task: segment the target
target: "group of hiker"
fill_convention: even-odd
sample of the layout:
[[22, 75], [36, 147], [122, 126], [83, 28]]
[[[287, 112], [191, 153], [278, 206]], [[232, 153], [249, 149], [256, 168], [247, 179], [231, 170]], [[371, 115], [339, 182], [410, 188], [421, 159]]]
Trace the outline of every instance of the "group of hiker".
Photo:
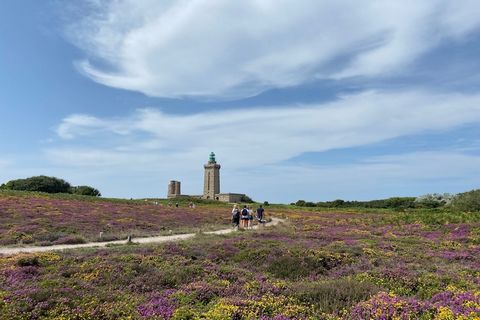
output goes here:
[[[236, 203], [232, 210], [232, 223], [235, 229], [240, 227], [246, 229], [251, 229], [253, 224], [254, 216], [254, 211], [250, 206], [244, 205], [241, 211]], [[261, 204], [256, 210], [256, 218], [259, 223], [265, 223], [264, 216], [264, 209]]]

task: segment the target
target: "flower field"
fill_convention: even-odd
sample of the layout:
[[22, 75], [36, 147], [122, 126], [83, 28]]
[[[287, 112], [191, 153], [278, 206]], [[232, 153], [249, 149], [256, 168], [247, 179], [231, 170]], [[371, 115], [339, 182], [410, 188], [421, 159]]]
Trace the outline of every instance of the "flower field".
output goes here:
[[229, 223], [229, 218], [225, 214], [225, 209], [214, 207], [202, 210], [190, 209], [184, 204], [181, 208], [170, 207], [160, 204], [155, 205], [151, 202], [133, 201], [112, 201], [101, 199], [87, 200], [92, 197], [52, 196], [44, 194], [24, 193], [0, 193], [0, 245], [28, 244], [32, 243], [42, 245], [78, 243], [93, 241], [124, 239], [129, 235], [140, 236], [158, 235], [164, 233], [174, 232], [178, 233], [190, 231], [199, 227], [206, 228], [215, 228]]
[[0, 319], [260, 319], [264, 320], [309, 319], [480, 319], [480, 214], [464, 214], [431, 210], [399, 213], [385, 212], [306, 212], [291, 210], [269, 209], [267, 213], [287, 218], [286, 223], [278, 227], [235, 232], [224, 236], [201, 235], [192, 240], [156, 245], [129, 245], [100, 249], [88, 249], [54, 253], [28, 254], [0, 257]]

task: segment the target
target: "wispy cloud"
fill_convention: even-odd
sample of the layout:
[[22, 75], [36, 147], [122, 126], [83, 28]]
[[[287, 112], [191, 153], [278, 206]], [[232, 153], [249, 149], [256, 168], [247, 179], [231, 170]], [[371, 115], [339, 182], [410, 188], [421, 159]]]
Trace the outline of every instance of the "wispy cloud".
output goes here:
[[480, 22], [478, 1], [365, 1], [360, 4], [356, 1], [321, 1], [309, 0], [298, 2], [279, 0], [214, 1], [208, 0], [180, 1], [124, 0], [120, 1], [93, 1], [91, 11], [84, 12], [80, 22], [70, 25], [69, 35], [73, 42], [87, 53], [89, 58], [77, 63], [78, 68], [95, 81], [113, 87], [139, 91], [151, 96], [173, 97], [192, 96], [215, 98], [246, 97], [273, 88], [281, 88], [301, 84], [319, 78], [332, 78], [389, 76], [405, 72], [406, 68], [419, 57], [444, 42], [461, 40], [479, 28]]
[[[251, 162], [250, 156], [257, 156], [256, 163], [261, 165], [274, 163], [292, 158], [305, 152], [317, 152], [340, 148], [360, 146], [406, 135], [416, 134], [432, 130], [444, 130], [463, 124], [480, 122], [480, 95], [469, 95], [453, 94], [447, 95], [410, 91], [406, 92], [382, 93], [370, 91], [361, 94], [345, 96], [334, 102], [315, 105], [296, 105], [277, 108], [252, 108], [245, 110], [235, 110], [199, 113], [186, 115], [167, 114], [157, 109], [139, 109], [134, 114], [122, 119], [101, 119], [85, 115], [73, 115], [63, 120], [58, 129], [58, 135], [63, 138], [83, 137], [82, 142], [91, 146], [103, 138], [97, 131], [119, 134], [121, 139], [111, 140], [107, 150], [103, 144], [100, 152], [88, 152], [84, 157], [80, 151], [76, 156], [71, 156], [72, 150], [68, 150], [69, 162], [77, 160], [82, 164], [97, 163], [96, 159], [121, 159], [130, 154], [140, 157], [163, 156], [184, 158], [186, 156], [203, 158], [208, 151], [213, 150], [229, 157], [225, 160], [231, 166], [237, 167], [248, 166]], [[240, 151], [248, 157], [233, 156]]]
[[[236, 175], [247, 177], [254, 185], [271, 187], [273, 191], [263, 190], [252, 185], [240, 188], [267, 197], [273, 197], [276, 191], [278, 201], [281, 194], [299, 185], [299, 197], [308, 185], [300, 182], [309, 180], [312, 188], [315, 177], [337, 182], [339, 188], [345, 183], [357, 189], [366, 182], [362, 180], [369, 175], [373, 181], [369, 196], [378, 191], [375, 183], [397, 180], [404, 182], [435, 177], [449, 179], [464, 177], [464, 171], [473, 171], [478, 163], [478, 157], [464, 154], [460, 151], [429, 153], [415, 153], [385, 157], [369, 158], [361, 164], [350, 164], [346, 166], [323, 166], [297, 167], [281, 163], [306, 152], [320, 152], [340, 148], [358, 147], [390, 139], [427, 132], [442, 132], [465, 124], [480, 123], [480, 95], [439, 94], [417, 91], [393, 92], [371, 92], [345, 96], [336, 101], [324, 104], [283, 106], [276, 108], [252, 108], [244, 110], [219, 111], [182, 115], [165, 113], [153, 108], [141, 109], [122, 118], [100, 118], [84, 115], [75, 115], [65, 118], [58, 128], [59, 142], [45, 150], [47, 157], [59, 167], [80, 168], [86, 172], [102, 172], [103, 176], [125, 174], [133, 176], [132, 181], [155, 175], [158, 184], [173, 178], [181, 178], [198, 187], [201, 183], [201, 167], [210, 151], [215, 151], [233, 181]], [[224, 182], [229, 191], [241, 191], [236, 185]], [[279, 181], [289, 181], [284, 190], [278, 186]], [[346, 182], [350, 177], [357, 177], [354, 182]], [[346, 188], [345, 194], [352, 194]]]

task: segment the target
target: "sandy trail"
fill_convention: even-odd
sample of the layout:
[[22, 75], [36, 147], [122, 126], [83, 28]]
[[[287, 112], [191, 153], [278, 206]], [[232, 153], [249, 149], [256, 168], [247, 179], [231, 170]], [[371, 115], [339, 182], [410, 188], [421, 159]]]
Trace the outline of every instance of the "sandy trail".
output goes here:
[[[7, 255], [12, 255], [20, 253], [29, 253], [42, 252], [67, 250], [81, 248], [105, 247], [109, 245], [119, 244], [126, 244], [127, 240], [115, 240], [117, 241], [97, 242], [92, 242], [81, 244], [59, 245], [46, 246], [42, 247], [37, 246], [19, 247], [0, 247], [0, 254]], [[131, 242], [140, 244], [151, 243], [159, 243], [186, 240], [195, 237], [198, 233], [190, 233], [186, 234], [182, 234], [165, 236], [145, 237], [135, 238]], [[271, 217], [272, 221], [262, 226], [259, 225], [253, 226], [253, 229], [262, 228], [268, 226], [274, 226], [285, 220], [276, 218]], [[203, 233], [206, 234], [221, 235], [231, 233], [236, 230], [232, 228], [229, 228], [215, 231], [205, 232]]]

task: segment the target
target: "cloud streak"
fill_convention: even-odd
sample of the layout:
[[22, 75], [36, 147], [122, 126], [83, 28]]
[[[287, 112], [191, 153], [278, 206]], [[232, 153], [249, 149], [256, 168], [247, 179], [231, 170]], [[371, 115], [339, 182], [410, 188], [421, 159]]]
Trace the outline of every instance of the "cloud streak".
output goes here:
[[[370, 91], [359, 94], [343, 96], [336, 101], [322, 104], [278, 106], [274, 108], [261, 107], [180, 115], [165, 113], [158, 109], [143, 108], [123, 117], [100, 118], [89, 115], [72, 115], [64, 119], [57, 128], [58, 141], [44, 151], [51, 164], [65, 171], [81, 171], [83, 180], [86, 176], [107, 195], [124, 196], [163, 196], [166, 182], [171, 179], [178, 179], [184, 182], [184, 192], [196, 194], [201, 190], [203, 164], [210, 151], [215, 151], [222, 165], [222, 191], [245, 192], [258, 198], [273, 201], [292, 201], [299, 198], [314, 200], [340, 198], [369, 198], [398, 195], [412, 195], [436, 191], [458, 192], [473, 187], [480, 176], [480, 156], [471, 154], [472, 150], [448, 150], [448, 146], [434, 152], [427, 149], [414, 152], [377, 157], [364, 157], [361, 161], [342, 165], [296, 165], [288, 160], [309, 152], [322, 152], [342, 148], [359, 147], [405, 136], [429, 133], [440, 133], [466, 125], [480, 123], [480, 94], [443, 94], [421, 91], [383, 92]], [[142, 187], [130, 189], [136, 183]]]
[[384, 77], [404, 73], [412, 62], [442, 43], [462, 40], [480, 27], [480, 19], [477, 13], [480, 7], [477, 1], [450, 2], [446, 1], [366, 1], [360, 6], [357, 1], [320, 1], [308, 0], [297, 2], [282, 0], [247, 0], [239, 2], [208, 0], [178, 1], [123, 0], [104, 2], [93, 1], [91, 10], [83, 13], [80, 22], [70, 26], [68, 33], [73, 43], [84, 50], [88, 58], [77, 62], [78, 69], [92, 79], [107, 86], [137, 91], [156, 97], [199, 97], [213, 99], [238, 98], [251, 96], [272, 88], [283, 88], [298, 85], [318, 79], [343, 79], [351, 77]]
[[123, 158], [130, 153], [138, 157], [139, 153], [149, 157], [163, 156], [194, 159], [203, 159], [206, 153], [212, 150], [224, 155], [236, 155], [240, 150], [249, 157], [228, 156], [225, 162], [234, 167], [250, 166], [252, 156], [258, 156], [255, 162], [259, 165], [271, 164], [292, 158], [306, 152], [316, 152], [367, 145], [389, 139], [431, 131], [447, 130], [464, 124], [480, 122], [480, 95], [444, 94], [432, 94], [420, 91], [392, 92], [370, 92], [345, 96], [334, 102], [321, 104], [284, 106], [275, 108], [253, 108], [245, 110], [232, 110], [181, 115], [167, 114], [157, 109], [140, 109], [131, 115], [121, 119], [101, 119], [86, 115], [73, 115], [64, 119], [57, 129], [58, 136], [65, 139], [83, 138], [82, 143], [92, 145], [102, 137], [97, 132], [112, 134], [117, 138], [110, 140], [109, 149], [93, 153], [75, 157], [83, 164], [96, 163], [96, 159]]

